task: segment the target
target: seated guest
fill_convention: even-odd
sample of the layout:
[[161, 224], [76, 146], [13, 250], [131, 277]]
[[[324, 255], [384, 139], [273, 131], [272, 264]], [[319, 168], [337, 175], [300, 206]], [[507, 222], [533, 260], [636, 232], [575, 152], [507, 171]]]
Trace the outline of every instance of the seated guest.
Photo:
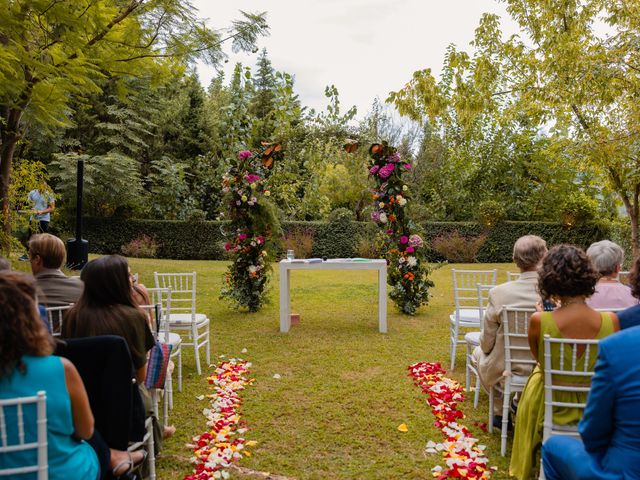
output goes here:
[[37, 285], [44, 296], [43, 303], [48, 306], [61, 306], [77, 302], [83, 292], [83, 283], [78, 277], [67, 277], [60, 269], [64, 262], [66, 254], [65, 246], [61, 239], [50, 234], [44, 233], [33, 235], [30, 239], [28, 245], [31, 270], [36, 279]]
[[[618, 313], [620, 325], [620, 329], [625, 329], [640, 325], [640, 305], [636, 305]], [[636, 299], [640, 299], [640, 257], [635, 259], [635, 260], [630, 273], [629, 278], [631, 293]]]
[[[594, 293], [598, 276], [587, 256], [581, 249], [570, 245], [561, 245], [552, 248], [544, 259], [539, 272], [538, 289], [543, 300], [551, 301], [557, 305], [556, 310], [549, 312], [537, 312], [530, 317], [528, 336], [532, 355], [538, 361], [538, 365], [531, 374], [522, 394], [517, 411], [509, 474], [519, 479], [529, 479], [534, 462], [536, 452], [541, 443], [544, 414], [544, 360], [542, 356], [544, 334], [554, 338], [601, 339], [610, 335], [619, 329], [617, 316], [612, 313], [597, 312], [586, 305], [586, 299]], [[560, 425], [568, 425], [577, 424], [582, 415], [582, 409], [566, 408], [554, 413], [553, 423]], [[557, 392], [556, 397], [559, 401], [570, 402], [586, 402], [586, 394], [581, 392]], [[552, 348], [552, 364], [559, 364], [560, 349]], [[595, 358], [590, 358], [590, 368], [593, 369]], [[568, 349], [564, 355], [570, 355]], [[570, 377], [565, 380], [570, 383]]]
[[[35, 282], [31, 277], [19, 272], [0, 272], [0, 371], [0, 399], [9, 399], [35, 395], [42, 390], [46, 392], [48, 466], [48, 475], [51, 480], [59, 480], [72, 478], [99, 479], [110, 469], [113, 476], [122, 476], [134, 467], [134, 459], [128, 452], [109, 449], [94, 430], [94, 420], [83, 383], [74, 365], [66, 359], [51, 355], [54, 349], [53, 340], [38, 318], [35, 301], [36, 295]], [[0, 454], [0, 469], [22, 467], [25, 461], [24, 452]], [[24, 410], [26, 417], [25, 425], [26, 441], [35, 441], [36, 435], [35, 419], [36, 415], [35, 406]], [[15, 412], [5, 408], [9, 439], [17, 439]], [[135, 452], [135, 461], [140, 462], [145, 456], [140, 452]], [[30, 464], [36, 463], [36, 452], [33, 450]]]
[[[90, 337], [100, 335], [116, 335], [124, 338], [129, 348], [140, 391], [148, 416], [152, 416], [153, 408], [151, 397], [144, 384], [147, 366], [147, 352], [154, 346], [155, 341], [144, 312], [139, 309], [132, 296], [129, 278], [129, 267], [126, 259], [118, 255], [109, 255], [88, 262], [81, 272], [81, 278], [84, 283], [84, 291], [80, 298], [65, 316], [63, 338]], [[153, 416], [155, 433], [154, 439], [158, 449], [161, 445], [161, 439], [173, 432], [168, 430], [166, 435], [159, 426], [157, 419]]]
[[[541, 238], [533, 235], [528, 235], [518, 239], [515, 243], [513, 249], [513, 259], [521, 273], [519, 279], [496, 286], [489, 291], [487, 308], [483, 318], [483, 331], [480, 337], [480, 346], [474, 350], [473, 357], [477, 366], [482, 384], [487, 391], [502, 380], [504, 368], [504, 327], [502, 323], [502, 310], [505, 305], [523, 308], [534, 308], [539, 301], [539, 296], [536, 289], [538, 281], [537, 269], [542, 259], [547, 252], [546, 242]], [[499, 426], [502, 420], [502, 397], [497, 395], [494, 405], [494, 423]], [[530, 369], [526, 371], [517, 371], [512, 373], [525, 376], [531, 373]]]
[[604, 240], [592, 244], [587, 250], [587, 254], [600, 277], [596, 285], [596, 292], [587, 300], [587, 304], [592, 308], [597, 309], [623, 309], [638, 304], [638, 300], [632, 296], [630, 288], [623, 284], [617, 279], [624, 259], [624, 252], [622, 248], [615, 243], [608, 240]]
[[603, 340], [599, 346], [598, 358], [585, 411], [579, 426], [582, 442], [578, 439], [560, 436], [550, 438], [543, 446], [543, 461], [546, 478], [550, 480], [609, 480], [640, 478], [640, 472], [640, 372], [640, 328], [636, 327], [627, 330]]

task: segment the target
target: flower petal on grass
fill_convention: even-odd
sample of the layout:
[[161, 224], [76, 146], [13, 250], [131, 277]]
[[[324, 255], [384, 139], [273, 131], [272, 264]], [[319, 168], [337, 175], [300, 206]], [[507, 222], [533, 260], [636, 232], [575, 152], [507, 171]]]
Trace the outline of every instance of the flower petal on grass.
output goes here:
[[399, 431], [404, 433], [408, 431], [408, 428], [406, 424], [405, 423], [401, 423], [397, 428]]

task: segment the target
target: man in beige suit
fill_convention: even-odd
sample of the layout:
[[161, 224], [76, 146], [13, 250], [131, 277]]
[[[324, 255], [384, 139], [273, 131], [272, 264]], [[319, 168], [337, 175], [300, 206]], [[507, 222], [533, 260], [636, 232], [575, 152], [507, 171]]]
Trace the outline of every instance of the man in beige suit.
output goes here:
[[[523, 308], [535, 308], [540, 299], [537, 290], [538, 275], [537, 268], [547, 251], [546, 243], [542, 238], [532, 235], [528, 235], [518, 239], [514, 244], [513, 253], [513, 259], [521, 273], [520, 277], [516, 280], [497, 285], [489, 291], [487, 307], [483, 319], [483, 331], [480, 338], [480, 346], [475, 349], [473, 353], [474, 362], [478, 367], [481, 383], [487, 391], [501, 380], [504, 369], [504, 337], [502, 321], [502, 310], [504, 306], [511, 306]], [[494, 422], [499, 424], [502, 420], [502, 398], [497, 395], [494, 398]], [[515, 372], [519, 375], [529, 375], [529, 372]]]

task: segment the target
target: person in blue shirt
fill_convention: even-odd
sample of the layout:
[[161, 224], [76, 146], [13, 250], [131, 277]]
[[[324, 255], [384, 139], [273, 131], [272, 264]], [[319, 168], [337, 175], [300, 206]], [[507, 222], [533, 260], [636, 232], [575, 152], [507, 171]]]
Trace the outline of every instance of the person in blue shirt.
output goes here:
[[[42, 183], [38, 188], [30, 191], [27, 198], [28, 202], [32, 206], [30, 220], [29, 232], [27, 240], [35, 233], [47, 233], [49, 229], [49, 225], [51, 220], [51, 214], [55, 209], [55, 200], [53, 196], [47, 189], [46, 184]], [[29, 259], [26, 253], [18, 259], [22, 261], [28, 261]], [[34, 229], [33, 221], [37, 222], [37, 227]]]
[[[640, 325], [640, 304], [626, 309], [618, 313], [620, 324], [620, 329], [622, 330]], [[635, 260], [630, 273], [629, 282], [631, 289], [631, 294], [636, 298], [640, 299], [640, 257], [635, 259]]]
[[544, 470], [547, 480], [609, 480], [640, 479], [640, 348], [640, 327], [632, 327], [608, 337], [600, 342], [597, 363], [584, 415], [579, 425], [579, 430], [582, 440], [563, 436], [552, 437], [543, 446], [542, 453]]

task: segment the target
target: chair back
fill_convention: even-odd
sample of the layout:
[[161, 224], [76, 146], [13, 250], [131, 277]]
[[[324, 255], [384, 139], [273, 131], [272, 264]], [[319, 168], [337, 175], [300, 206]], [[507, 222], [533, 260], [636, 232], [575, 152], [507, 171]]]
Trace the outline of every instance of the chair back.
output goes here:
[[537, 363], [531, 352], [528, 340], [529, 317], [537, 311], [533, 308], [522, 308], [510, 306], [505, 306], [501, 311], [504, 339], [505, 370], [511, 377], [512, 383], [523, 386], [527, 379], [518, 377], [528, 377], [528, 376]]
[[178, 313], [188, 313], [195, 316], [196, 312], [196, 272], [184, 273], [164, 273], [154, 272], [155, 288], [167, 289], [171, 289], [170, 298], [170, 304], [166, 308], [164, 313], [168, 315]]
[[514, 281], [519, 279], [521, 274], [520, 272], [507, 272], [507, 281]]
[[[0, 477], [15, 478], [24, 474], [37, 472], [37, 480], [48, 480], [47, 429], [46, 402], [46, 392], [38, 391], [36, 396], [0, 400], [0, 455], [5, 456], [13, 453], [36, 450], [36, 463], [32, 465], [27, 465], [11, 468], [0, 469]], [[35, 423], [33, 430], [37, 433], [35, 441], [28, 441], [25, 429], [25, 420]], [[34, 405], [36, 412], [35, 418], [31, 419], [28, 411], [25, 419], [25, 409], [30, 408], [30, 405]], [[11, 419], [15, 418], [15, 431], [7, 423], [7, 418]]]
[[169, 288], [148, 288], [148, 291], [151, 296], [151, 300], [152, 304], [156, 310], [155, 318], [156, 318], [158, 332], [165, 335], [165, 340], [168, 341], [169, 330], [168, 315], [171, 309], [172, 303], [172, 290]]
[[66, 311], [70, 309], [74, 304], [70, 304], [68, 305], [59, 306], [51, 307], [46, 307], [47, 317], [50, 329], [52, 336], [57, 337], [61, 336], [63, 325], [63, 318]]
[[622, 283], [628, 286], [630, 285], [630, 272], [628, 271], [620, 271], [618, 275], [618, 280]]
[[455, 315], [458, 320], [463, 318], [467, 321], [472, 318], [474, 323], [480, 324], [478, 290], [478, 285], [489, 285], [493, 286], [496, 284], [497, 270], [462, 270], [452, 269], [454, 293]]
[[495, 285], [489, 285], [477, 284], [477, 304], [479, 308], [479, 312], [480, 324], [481, 332], [483, 329], [483, 324], [482, 320], [487, 309], [489, 292]]
[[[576, 339], [552, 338], [547, 333], [544, 337], [544, 403], [545, 407], [544, 416], [543, 441], [554, 435], [562, 434], [580, 438], [576, 426], [558, 426], [553, 424], [553, 416], [554, 408], [570, 408], [584, 410], [593, 375], [594, 360], [597, 356], [599, 340], [595, 339]], [[563, 392], [584, 393], [584, 402], [577, 401], [569, 402], [555, 399], [557, 392]], [[559, 357], [552, 357], [552, 349], [554, 345], [559, 347], [556, 351]]]

